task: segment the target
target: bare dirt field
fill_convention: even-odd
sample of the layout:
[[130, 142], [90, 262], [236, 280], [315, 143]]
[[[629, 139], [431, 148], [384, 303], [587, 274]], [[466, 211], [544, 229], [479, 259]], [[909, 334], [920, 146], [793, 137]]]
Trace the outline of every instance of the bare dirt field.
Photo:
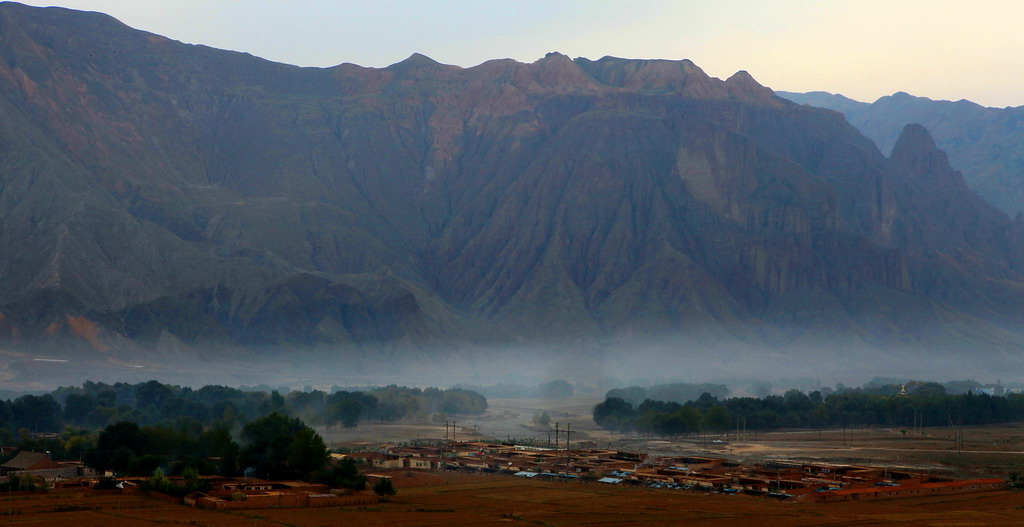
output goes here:
[[0, 525], [28, 527], [72, 526], [77, 527], [119, 527], [163, 525], [201, 525], [233, 527], [245, 527], [253, 525], [252, 519], [242, 515], [208, 511], [191, 508], [141, 496], [110, 494], [92, 494], [80, 492], [56, 491], [48, 494], [17, 494], [0, 497]]
[[398, 493], [387, 502], [368, 507], [348, 508], [262, 509], [225, 512], [206, 511], [139, 496], [91, 495], [79, 492], [5, 496], [0, 499], [0, 524], [23, 526], [124, 526], [183, 525], [242, 527], [368, 525], [413, 526], [530, 525], [566, 526], [579, 525], [704, 525], [769, 527], [777, 525], [810, 526], [912, 525], [935, 526], [1024, 525], [1024, 494], [1010, 491], [859, 503], [812, 504], [774, 501], [756, 497], [697, 494], [691, 492], [613, 487], [600, 484], [545, 482], [507, 476], [454, 474], [409, 474], [393, 472]]
[[961, 428], [963, 438], [958, 447], [951, 430], [944, 428], [928, 428], [904, 433], [902, 429], [880, 428], [810, 431], [781, 431], [765, 433], [733, 433], [697, 438], [682, 438], [670, 441], [635, 437], [625, 437], [613, 442], [616, 447], [667, 455], [686, 450], [736, 459], [750, 463], [765, 459], [780, 459], [904, 467], [944, 473], [959, 477], [1005, 476], [1012, 472], [1024, 473], [1024, 426], [1016, 424]]
[[1024, 525], [1024, 495], [1008, 491], [983, 494], [869, 503], [813, 504], [778, 502], [756, 497], [696, 494], [679, 491], [619, 488], [595, 484], [540, 482], [507, 476], [461, 476], [443, 485], [403, 489], [399, 483], [399, 494], [386, 503], [369, 508], [331, 511], [302, 510], [288, 511], [276, 510], [266, 511], [266, 519], [304, 526], [326, 526], [349, 520], [358, 525], [487, 525], [491, 524], [564, 526], [579, 525], [713, 525], [732, 526], [755, 525], [761, 527], [777, 525], [924, 525], [945, 526], [968, 525]]

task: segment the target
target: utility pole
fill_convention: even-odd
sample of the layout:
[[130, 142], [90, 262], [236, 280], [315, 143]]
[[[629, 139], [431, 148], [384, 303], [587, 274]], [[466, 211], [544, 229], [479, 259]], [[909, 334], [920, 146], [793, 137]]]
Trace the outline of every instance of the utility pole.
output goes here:
[[559, 422], [556, 422], [555, 431], [555, 448], [556, 452], [557, 452], [559, 445]]
[[948, 418], [950, 426], [953, 430], [954, 434], [954, 440], [955, 446], [958, 454], [962, 453], [963, 441], [963, 435], [961, 429], [961, 425], [962, 419], [958, 416], [958, 420], [955, 424], [952, 420], [951, 415], [949, 413]]
[[571, 459], [571, 451], [569, 447], [570, 445], [571, 423], [567, 423], [566, 434], [567, 434], [566, 443], [566, 461], [567, 469]]

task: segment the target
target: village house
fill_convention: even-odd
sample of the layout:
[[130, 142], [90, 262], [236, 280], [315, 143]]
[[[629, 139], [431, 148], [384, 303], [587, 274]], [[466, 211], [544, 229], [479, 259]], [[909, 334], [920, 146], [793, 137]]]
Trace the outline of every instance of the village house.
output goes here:
[[48, 453], [25, 451], [18, 451], [14, 457], [0, 466], [0, 476], [9, 476], [13, 474], [26, 475], [48, 481], [85, 476], [87, 471], [81, 464], [60, 463], [52, 460]]

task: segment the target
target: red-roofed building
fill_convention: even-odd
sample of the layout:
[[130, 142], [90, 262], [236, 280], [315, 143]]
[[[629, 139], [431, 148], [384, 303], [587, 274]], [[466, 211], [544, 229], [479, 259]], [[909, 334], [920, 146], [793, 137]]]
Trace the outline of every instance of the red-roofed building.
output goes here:
[[951, 481], [928, 483], [913, 483], [893, 485], [863, 487], [824, 492], [810, 492], [802, 495], [797, 499], [819, 503], [841, 501], [863, 501], [930, 496], [935, 495], [960, 494], [1006, 489], [1007, 485], [1006, 481], [995, 478], [985, 479]]
[[0, 466], [0, 475], [6, 475], [13, 472], [43, 470], [54, 468], [55, 463], [51, 461], [48, 454], [37, 452], [20, 451], [15, 457]]

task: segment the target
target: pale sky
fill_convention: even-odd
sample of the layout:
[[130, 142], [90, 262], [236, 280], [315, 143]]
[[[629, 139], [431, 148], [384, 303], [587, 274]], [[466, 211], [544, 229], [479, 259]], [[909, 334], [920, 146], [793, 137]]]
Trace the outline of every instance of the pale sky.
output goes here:
[[130, 26], [186, 42], [247, 52], [270, 60], [304, 66], [330, 66], [345, 62], [374, 67], [388, 66], [418, 51], [440, 62], [468, 67], [495, 58], [510, 58], [531, 63], [551, 51], [594, 59], [607, 55], [632, 58], [690, 59], [712, 76], [725, 78], [739, 70], [747, 70], [761, 83], [777, 90], [800, 91], [824, 90], [867, 102], [900, 91], [935, 99], [968, 100], [995, 107], [1024, 105], [1024, 2], [1019, 0], [633, 0], [505, 0], [57, 0], [53, 2], [26, 0], [31, 5], [53, 5], [108, 13]]

